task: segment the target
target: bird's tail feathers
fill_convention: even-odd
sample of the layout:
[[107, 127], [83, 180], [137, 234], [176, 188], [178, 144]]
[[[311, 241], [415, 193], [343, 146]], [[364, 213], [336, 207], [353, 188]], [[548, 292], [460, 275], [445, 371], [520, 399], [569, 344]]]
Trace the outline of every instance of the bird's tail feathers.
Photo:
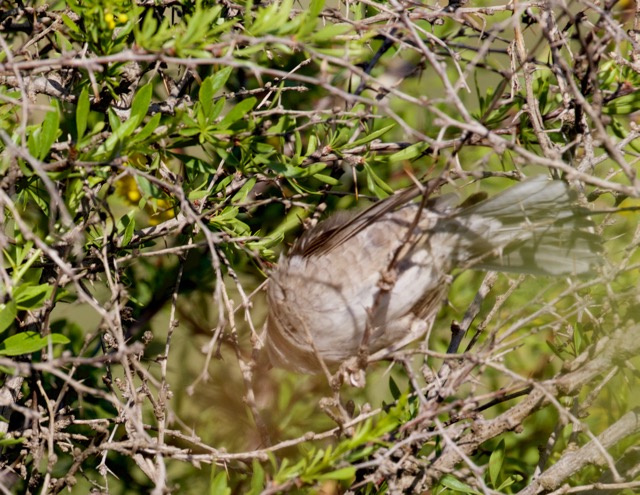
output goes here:
[[589, 216], [589, 210], [576, 206], [574, 194], [565, 182], [558, 180], [550, 180], [544, 177], [535, 177], [512, 187], [497, 195], [458, 212], [457, 218], [469, 231], [468, 241], [470, 260], [475, 267], [491, 270], [554, 275], [589, 273], [602, 260], [600, 238], [593, 232], [593, 224]]

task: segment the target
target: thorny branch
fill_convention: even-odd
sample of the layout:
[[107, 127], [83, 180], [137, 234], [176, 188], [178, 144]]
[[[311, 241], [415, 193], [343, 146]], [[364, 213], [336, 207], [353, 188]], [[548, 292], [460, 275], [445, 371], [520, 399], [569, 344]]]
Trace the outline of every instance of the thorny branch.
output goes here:
[[[7, 494], [20, 482], [27, 492], [59, 493], [81, 483], [107, 494], [115, 482], [140, 483], [127, 473], [136, 466], [154, 494], [177, 491], [172, 464], [221, 466], [241, 491], [253, 460], [273, 470], [260, 482], [266, 494], [319, 482], [349, 464], [354, 476], [337, 480], [351, 487], [383, 487], [390, 493], [429, 491], [448, 474], [485, 493], [499, 492], [480, 451], [501, 435], [520, 431], [535, 412], [553, 411], [560, 420], [544, 440], [535, 475], [521, 483], [520, 494], [637, 488], [636, 450], [627, 440], [638, 436], [638, 413], [617, 402], [606, 425], [590, 422], [588, 415], [610, 397], [611, 388], [636, 388], [640, 333], [637, 323], [637, 278], [640, 231], [636, 214], [606, 214], [596, 220], [598, 233], [608, 241], [603, 269], [591, 279], [554, 284], [525, 277], [507, 279], [491, 274], [470, 284], [458, 307], [443, 310], [463, 318], [457, 328], [469, 338], [461, 354], [446, 354], [438, 342], [440, 324], [421, 346], [396, 351], [389, 373], [409, 389], [380, 408], [370, 397], [343, 387], [328, 391], [323, 382], [268, 371], [261, 352], [262, 284], [284, 236], [312, 212], [335, 208], [335, 200], [366, 187], [372, 196], [409, 183], [407, 176], [448, 177], [449, 187], [464, 196], [485, 179], [519, 180], [544, 171], [572, 182], [581, 193], [583, 204], [611, 212], [628, 198], [639, 199], [637, 126], [629, 115], [640, 110], [639, 13], [620, 3], [512, 2], [478, 8], [454, 1], [445, 7], [401, 1], [357, 2], [320, 10], [313, 33], [285, 31], [309, 13], [293, 7], [279, 29], [273, 16], [262, 33], [258, 20], [269, 1], [248, 7], [227, 1], [207, 6], [220, 17], [200, 22], [200, 40], [187, 40], [189, 18], [207, 15], [182, 1], [136, 2], [141, 11], [110, 29], [105, 11], [18, 5], [0, 11], [0, 112], [0, 347], [4, 383], [0, 391], [0, 431], [6, 444], [0, 463], [0, 489]], [[285, 470], [296, 446], [311, 452], [329, 441], [342, 446], [393, 415], [394, 407], [405, 408], [392, 429], [344, 451], [348, 454], [317, 472]], [[29, 331], [45, 340], [62, 333], [72, 342], [63, 347], [49, 340], [45, 346], [12, 358], [6, 338]], [[565, 365], [558, 371], [552, 353], [520, 366], [519, 355], [544, 336]], [[154, 94], [140, 116], [136, 98], [149, 80]], [[210, 95], [204, 82], [228, 69], [228, 81]], [[321, 408], [338, 419], [339, 427], [311, 421]], [[368, 371], [369, 392], [383, 372], [374, 364]], [[227, 116], [253, 98], [256, 103], [235, 120]], [[137, 36], [147, 19], [157, 20], [147, 39]], [[597, 466], [602, 476], [580, 478], [585, 466]], [[566, 446], [563, 433], [568, 425], [574, 430]], [[331, 36], [321, 35], [324, 26], [336, 27]]]

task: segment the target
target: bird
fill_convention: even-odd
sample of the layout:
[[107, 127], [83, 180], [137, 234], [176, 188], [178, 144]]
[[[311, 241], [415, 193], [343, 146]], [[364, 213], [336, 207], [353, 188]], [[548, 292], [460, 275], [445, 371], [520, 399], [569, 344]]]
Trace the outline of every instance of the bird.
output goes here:
[[270, 274], [267, 289], [266, 351], [272, 366], [308, 374], [334, 369], [358, 355], [363, 346], [368, 352], [387, 355], [424, 335], [431, 327], [439, 310], [445, 301], [454, 271], [458, 269], [475, 269], [557, 276], [588, 274], [600, 263], [601, 243], [586, 209], [576, 203], [576, 194], [565, 181], [538, 176], [520, 182], [489, 198], [470, 204], [454, 205], [448, 195], [420, 202], [416, 200], [426, 186], [418, 184], [377, 202], [361, 212], [338, 212], [303, 233]]

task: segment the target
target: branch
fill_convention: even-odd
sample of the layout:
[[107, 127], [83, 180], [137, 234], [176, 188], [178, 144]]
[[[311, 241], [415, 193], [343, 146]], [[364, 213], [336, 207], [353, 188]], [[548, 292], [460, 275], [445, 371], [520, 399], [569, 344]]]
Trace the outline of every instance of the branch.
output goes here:
[[600, 446], [608, 449], [614, 446], [619, 442], [630, 436], [640, 432], [640, 409], [636, 408], [628, 413], [597, 437], [597, 442], [591, 441], [577, 451], [565, 453], [558, 462], [542, 474], [527, 487], [517, 494], [522, 495], [533, 495], [558, 488], [567, 479], [588, 465], [606, 465], [606, 461], [600, 450]]
[[561, 377], [538, 384], [533, 384], [535, 388], [527, 398], [511, 409], [492, 420], [476, 423], [472, 431], [460, 437], [457, 442], [458, 450], [445, 449], [424, 472], [423, 486], [432, 486], [443, 474], [452, 471], [462, 460], [462, 454], [470, 455], [483, 443], [505, 432], [514, 430], [519, 427], [526, 418], [549, 403], [549, 396], [568, 395], [575, 395], [587, 384], [612, 367], [640, 353], [640, 324], [627, 330], [622, 329], [617, 331], [609, 338], [604, 338], [586, 351], [574, 361], [585, 364]]

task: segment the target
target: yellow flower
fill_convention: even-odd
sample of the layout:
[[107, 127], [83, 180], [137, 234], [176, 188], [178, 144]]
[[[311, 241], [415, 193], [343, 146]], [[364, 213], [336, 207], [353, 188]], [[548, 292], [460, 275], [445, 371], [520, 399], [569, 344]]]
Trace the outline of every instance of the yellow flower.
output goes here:
[[168, 200], [162, 199], [156, 199], [155, 202], [155, 208], [151, 207], [148, 203], [145, 209], [149, 215], [149, 225], [156, 225], [175, 217], [175, 212], [172, 204]]
[[115, 19], [114, 15], [111, 13], [106, 13], [104, 17], [106, 23], [109, 29], [113, 30], [116, 26]]
[[134, 177], [127, 175], [116, 182], [115, 186], [116, 190], [116, 194], [123, 198], [128, 204], [137, 206], [142, 196]]

